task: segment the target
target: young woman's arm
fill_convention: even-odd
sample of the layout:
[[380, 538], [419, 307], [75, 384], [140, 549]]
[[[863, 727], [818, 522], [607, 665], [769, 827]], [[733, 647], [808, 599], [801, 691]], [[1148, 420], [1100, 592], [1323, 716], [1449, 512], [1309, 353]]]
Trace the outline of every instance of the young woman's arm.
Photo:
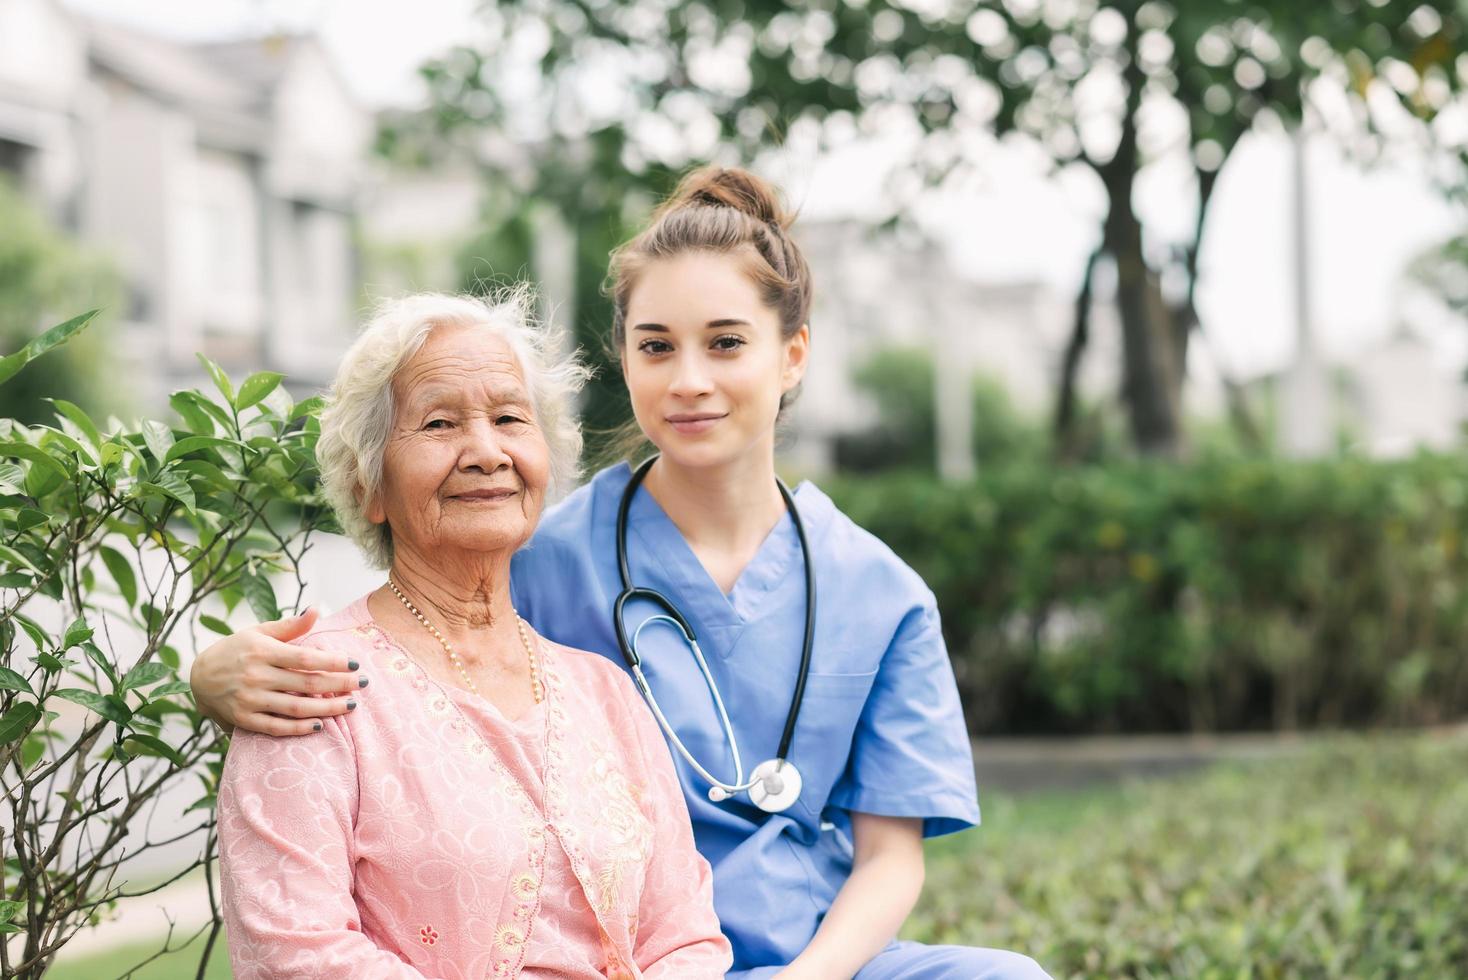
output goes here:
[[854, 850], [853, 870], [807, 948], [776, 978], [783, 980], [850, 978], [895, 937], [920, 895], [925, 875], [921, 819], [889, 817], [852, 811], [851, 820]]
[[322, 719], [344, 714], [354, 707], [352, 698], [367, 681], [346, 658], [291, 643], [310, 631], [317, 618], [313, 608], [299, 615], [250, 627], [214, 643], [199, 654], [190, 671], [191, 690], [201, 713], [230, 731], [236, 727], [275, 736], [304, 735], [322, 730]]

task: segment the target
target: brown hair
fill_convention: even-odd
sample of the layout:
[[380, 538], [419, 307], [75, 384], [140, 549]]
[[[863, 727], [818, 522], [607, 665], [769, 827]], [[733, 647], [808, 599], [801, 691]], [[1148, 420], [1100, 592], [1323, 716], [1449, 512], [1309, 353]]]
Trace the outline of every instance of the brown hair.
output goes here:
[[764, 302], [779, 314], [782, 338], [789, 339], [809, 320], [813, 285], [808, 265], [788, 232], [795, 216], [784, 209], [772, 185], [744, 169], [710, 166], [690, 172], [654, 214], [648, 227], [611, 254], [609, 292], [614, 305], [613, 338], [619, 357], [626, 340], [625, 316], [630, 296], [642, 270], [651, 262], [691, 251], [748, 254], [747, 270], [761, 290]]
[[[744, 169], [710, 166], [690, 172], [656, 211], [646, 229], [612, 252], [606, 290], [613, 303], [612, 357], [621, 360], [626, 342], [625, 318], [630, 295], [647, 264], [691, 251], [746, 254], [746, 270], [761, 290], [763, 301], [779, 314], [781, 336], [787, 340], [808, 322], [813, 290], [808, 263], [788, 233], [795, 216], [784, 209], [772, 185]], [[634, 419], [608, 431], [595, 433], [601, 449], [593, 455], [598, 466], [643, 456], [651, 446]], [[780, 399], [782, 410], [798, 392], [793, 390]]]

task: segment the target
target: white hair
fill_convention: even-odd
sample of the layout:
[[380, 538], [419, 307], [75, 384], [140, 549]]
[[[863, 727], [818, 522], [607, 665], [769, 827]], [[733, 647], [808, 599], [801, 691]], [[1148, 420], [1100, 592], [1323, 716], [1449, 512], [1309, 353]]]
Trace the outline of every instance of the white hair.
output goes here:
[[590, 374], [574, 353], [560, 355], [550, 331], [537, 323], [531, 312], [533, 293], [524, 285], [500, 291], [487, 298], [427, 293], [409, 295], [380, 304], [342, 360], [320, 416], [321, 430], [316, 450], [323, 490], [343, 529], [376, 568], [390, 567], [393, 553], [391, 533], [387, 525], [370, 522], [365, 510], [381, 485], [385, 449], [393, 423], [393, 379], [437, 326], [465, 326], [489, 329], [508, 343], [518, 360], [537, 421], [549, 448], [551, 494], [567, 489], [577, 476], [582, 435], [573, 401]]

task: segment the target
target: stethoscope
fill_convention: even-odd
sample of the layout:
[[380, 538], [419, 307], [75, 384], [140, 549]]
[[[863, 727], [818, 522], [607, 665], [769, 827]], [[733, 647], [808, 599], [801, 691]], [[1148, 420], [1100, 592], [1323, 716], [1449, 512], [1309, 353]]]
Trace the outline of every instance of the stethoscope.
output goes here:
[[[709, 784], [708, 798], [716, 804], [746, 790], [752, 802], [762, 810], [778, 814], [793, 805], [802, 790], [802, 779], [789, 754], [810, 667], [814, 630], [816, 597], [813, 567], [802, 521], [789, 489], [777, 478], [777, 485], [797, 532], [804, 564], [806, 599], [803, 645], [799, 673], [776, 756], [756, 766], [746, 779], [737, 742], [722, 698], [687, 619], [666, 596], [656, 590], [632, 586], [626, 547], [627, 521], [632, 499], [657, 457], [653, 457], [641, 464], [633, 474], [622, 495], [617, 516], [616, 547], [622, 590], [614, 602], [613, 615], [619, 646], [638, 687], [665, 733], [688, 764]], [[719, 780], [694, 758], [665, 717], [642, 670], [637, 645], [642, 630], [653, 623], [667, 623], [680, 632], [691, 651], [708, 686], [734, 761], [735, 775], [732, 784]], [[663, 611], [641, 622], [629, 640], [624, 621], [624, 607], [633, 598], [645, 599]]]

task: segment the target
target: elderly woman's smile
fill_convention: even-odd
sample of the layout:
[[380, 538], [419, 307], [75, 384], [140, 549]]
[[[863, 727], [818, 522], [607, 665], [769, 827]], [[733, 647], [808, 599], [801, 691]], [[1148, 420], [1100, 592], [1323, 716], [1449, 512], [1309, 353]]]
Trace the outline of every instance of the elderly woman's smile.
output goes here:
[[384, 452], [381, 484], [367, 509], [369, 520], [389, 526], [395, 551], [406, 551], [421, 559], [452, 559], [454, 554], [513, 549], [528, 539], [541, 512], [550, 472], [549, 453], [521, 367], [509, 343], [496, 333], [464, 326], [444, 326], [434, 330], [399, 371], [392, 385], [393, 421]]

